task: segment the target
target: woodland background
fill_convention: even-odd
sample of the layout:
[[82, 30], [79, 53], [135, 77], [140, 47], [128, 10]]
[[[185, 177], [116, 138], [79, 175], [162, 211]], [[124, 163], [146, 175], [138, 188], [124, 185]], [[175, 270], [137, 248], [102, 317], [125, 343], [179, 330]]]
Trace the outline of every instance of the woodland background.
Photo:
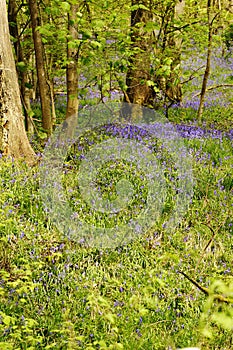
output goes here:
[[[233, 189], [232, 169], [233, 159], [233, 0], [182, 1], [168, 0], [116, 1], [0, 0], [0, 283], [0, 349], [30, 349], [139, 349], [172, 350], [196, 345], [199, 349], [230, 350], [233, 346], [233, 286], [232, 273], [233, 225], [232, 221]], [[90, 248], [85, 240], [77, 241], [61, 234], [52, 221], [41, 200], [40, 164], [46, 142], [57, 127], [75, 113], [79, 116], [97, 106], [103, 106], [111, 101], [122, 102], [148, 108], [166, 117], [177, 132], [192, 160], [194, 191], [188, 210], [173, 233], [166, 232], [164, 224], [173, 211], [176, 195], [180, 189], [179, 180], [172, 159], [155, 140], [148, 141], [161, 163], [168, 189], [162, 214], [145, 233], [130, 243], [111, 250]], [[85, 204], [77, 188], [76, 175], [83, 158], [93, 145], [114, 136], [138, 140], [144, 136], [135, 128], [117, 124], [93, 130], [83, 135], [76, 153], [71, 150], [62, 167], [62, 183], [69, 203], [76, 215], [89, 224], [112, 227], [115, 221], [109, 216], [101, 216]], [[101, 196], [115, 200], [116, 184], [123, 173], [133, 180], [135, 196], [115, 220], [124, 221], [137, 216], [147, 199], [147, 184], [142, 173], [126, 162], [109, 162], [109, 168], [99, 171], [97, 182]]]

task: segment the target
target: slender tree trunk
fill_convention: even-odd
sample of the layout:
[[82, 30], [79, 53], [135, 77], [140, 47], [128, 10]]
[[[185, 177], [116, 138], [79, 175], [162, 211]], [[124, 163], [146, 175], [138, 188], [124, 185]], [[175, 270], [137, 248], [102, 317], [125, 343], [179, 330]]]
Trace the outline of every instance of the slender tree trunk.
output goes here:
[[20, 93], [15, 65], [10, 38], [7, 16], [6, 4], [5, 0], [0, 0], [0, 11], [1, 15], [0, 28], [0, 151], [5, 155], [9, 155], [17, 159], [23, 157], [29, 163], [33, 162], [35, 155], [28, 140], [24, 126], [24, 118], [22, 114], [22, 107], [20, 99]]
[[[74, 45], [70, 45], [69, 40], [67, 43], [67, 58], [68, 62], [66, 71], [67, 87], [67, 103], [66, 118], [73, 116], [78, 114], [78, 108], [79, 104], [78, 95], [78, 73], [77, 69], [78, 61], [78, 48], [74, 47]], [[71, 40], [74, 41], [78, 39], [77, 16], [76, 14], [78, 10], [78, 5], [71, 4], [70, 12], [68, 15], [68, 30]]]
[[[181, 62], [181, 55], [182, 39], [179, 35], [180, 33], [175, 31], [169, 35], [169, 39], [167, 44], [169, 48], [173, 50], [173, 60], [171, 66], [171, 71], [170, 75], [166, 81], [166, 90], [165, 94], [167, 99], [172, 103], [180, 103], [182, 100], [182, 91], [180, 82], [180, 78], [181, 74], [180, 69], [177, 69]], [[173, 19], [172, 17], [171, 21], [173, 22], [179, 18], [183, 14], [185, 5], [185, 0], [180, 0], [174, 7]]]
[[202, 115], [204, 107], [205, 94], [206, 94], [208, 80], [210, 72], [211, 64], [212, 47], [213, 35], [213, 24], [218, 14], [216, 14], [211, 20], [211, 11], [212, 7], [211, 0], [207, 0], [207, 7], [208, 25], [209, 29], [208, 40], [208, 46], [207, 53], [206, 66], [204, 74], [202, 83], [202, 87], [200, 97], [200, 99], [198, 111], [198, 119], [200, 119]]
[[56, 123], [56, 111], [55, 106], [54, 91], [54, 83], [53, 81], [51, 82], [50, 80], [50, 84], [51, 100], [51, 108], [52, 124], [55, 125]]
[[35, 51], [36, 63], [39, 91], [41, 103], [42, 113], [42, 124], [43, 128], [49, 135], [52, 131], [52, 125], [51, 110], [50, 103], [51, 105], [50, 96], [50, 92], [49, 85], [47, 82], [47, 78], [45, 61], [44, 56], [44, 49], [42, 41], [41, 35], [38, 29], [39, 23], [39, 18], [37, 0], [29, 0], [29, 7], [30, 11], [32, 28], [34, 45]]

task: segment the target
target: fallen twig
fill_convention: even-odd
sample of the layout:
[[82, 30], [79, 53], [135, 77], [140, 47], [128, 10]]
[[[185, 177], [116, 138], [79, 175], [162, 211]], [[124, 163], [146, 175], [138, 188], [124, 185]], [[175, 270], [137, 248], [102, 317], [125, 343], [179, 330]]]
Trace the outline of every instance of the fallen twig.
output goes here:
[[233, 302], [233, 300], [226, 298], [220, 294], [215, 294], [211, 292], [208, 288], [204, 287], [201, 285], [196, 281], [190, 277], [185, 273], [181, 271], [177, 271], [181, 274], [186, 278], [193, 284], [201, 291], [205, 294], [205, 295], [210, 296], [215, 300], [219, 302], [227, 303], [228, 304], [232, 304]]

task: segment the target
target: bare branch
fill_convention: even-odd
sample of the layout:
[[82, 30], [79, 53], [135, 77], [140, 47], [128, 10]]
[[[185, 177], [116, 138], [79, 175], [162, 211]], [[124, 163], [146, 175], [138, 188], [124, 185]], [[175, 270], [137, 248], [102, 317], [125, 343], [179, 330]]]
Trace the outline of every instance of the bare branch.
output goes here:
[[[218, 88], [225, 87], [233, 87], [233, 84], [219, 84], [217, 85], [211, 86], [206, 89], [206, 91], [210, 91]], [[194, 95], [192, 96], [195, 97], [196, 97], [200, 95], [201, 94], [200, 92]]]
[[181, 274], [186, 278], [201, 291], [206, 295], [212, 297], [214, 301], [215, 299], [216, 301], [228, 304], [232, 304], [233, 302], [233, 300], [226, 298], [220, 294], [213, 294], [208, 288], [204, 287], [201, 285], [196, 281], [185, 273], [181, 271], [177, 271]]
[[204, 65], [202, 65], [202, 66], [193, 71], [189, 78], [186, 80], [180, 83], [182, 84], [182, 85], [190, 81], [191, 80], [192, 80], [196, 77], [195, 74], [196, 73], [200, 70], [206, 66]]

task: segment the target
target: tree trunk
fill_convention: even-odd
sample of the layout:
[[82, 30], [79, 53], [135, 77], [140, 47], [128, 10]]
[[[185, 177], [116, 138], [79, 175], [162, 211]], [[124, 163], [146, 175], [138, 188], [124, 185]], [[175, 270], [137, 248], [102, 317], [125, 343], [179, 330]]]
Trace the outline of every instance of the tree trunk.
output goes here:
[[34, 131], [33, 123], [31, 117], [31, 107], [29, 101], [30, 90], [25, 86], [29, 81], [26, 69], [25, 68], [26, 64], [25, 62], [24, 53], [19, 38], [19, 33], [17, 21], [17, 16], [18, 10], [17, 5], [15, 0], [9, 0], [8, 5], [8, 18], [10, 34], [14, 39], [14, 44], [16, 59], [17, 63], [23, 63], [24, 65], [21, 69], [19, 68], [17, 69], [20, 85], [21, 99], [23, 104], [24, 112], [26, 120], [26, 129], [31, 135]]
[[208, 80], [210, 72], [211, 60], [212, 51], [213, 31], [213, 24], [218, 14], [218, 12], [211, 20], [211, 11], [212, 7], [211, 0], [207, 0], [207, 7], [208, 25], [209, 29], [208, 38], [208, 46], [207, 53], [206, 66], [204, 74], [202, 83], [202, 87], [200, 97], [200, 99], [198, 111], [198, 119], [200, 119], [202, 115], [204, 106], [205, 95], [206, 93]]
[[[78, 114], [78, 108], [79, 104], [78, 95], [78, 73], [77, 69], [78, 59], [78, 48], [74, 47], [74, 44], [70, 45], [68, 40], [67, 45], [67, 58], [68, 62], [66, 70], [67, 90], [67, 103], [66, 118], [73, 116]], [[68, 15], [68, 30], [70, 37], [73, 42], [78, 39], [77, 20], [77, 16], [76, 14], [78, 9], [78, 5], [71, 4], [70, 12]]]
[[1, 15], [0, 28], [0, 151], [5, 155], [10, 155], [16, 159], [23, 158], [29, 163], [33, 162], [35, 155], [28, 140], [24, 126], [24, 118], [22, 114], [22, 108], [20, 98], [20, 93], [15, 65], [10, 38], [7, 16], [6, 4], [5, 0], [0, 0], [0, 11]]
[[[182, 91], [180, 81], [180, 77], [181, 73], [180, 69], [176, 68], [180, 66], [181, 60], [181, 53], [182, 39], [176, 31], [169, 35], [168, 46], [173, 52], [173, 60], [171, 64], [171, 72], [166, 82], [166, 97], [171, 104], [176, 103], [180, 103], [182, 100]], [[174, 11], [173, 18], [171, 18], [171, 21], [174, 22], [183, 14], [185, 5], [185, 0], [180, 0], [174, 7]]]
[[229, 0], [228, 9], [230, 13], [233, 13], [233, 0]]
[[[127, 88], [124, 94], [124, 102], [127, 102], [143, 106], [157, 108], [163, 108], [164, 102], [168, 105], [182, 101], [182, 93], [180, 81], [180, 69], [179, 69], [181, 53], [181, 45], [180, 32], [175, 28], [178, 18], [182, 15], [185, 4], [184, 0], [162, 3], [144, 0], [139, 3], [137, 0], [132, 0], [133, 9], [131, 13], [131, 45], [133, 53], [129, 61], [129, 67], [126, 77], [126, 82]], [[149, 29], [151, 25], [156, 22], [160, 23], [160, 28], [158, 31]], [[160, 64], [154, 62], [160, 60]]]
[[[148, 86], [147, 82], [150, 78], [150, 61], [151, 39], [151, 33], [145, 32], [145, 24], [152, 19], [152, 15], [150, 11], [139, 7], [131, 12], [131, 45], [133, 54], [130, 59], [130, 65], [126, 77], [126, 81], [127, 89], [125, 95], [124, 101], [129, 103], [137, 104], [143, 106], [149, 105], [153, 92], [152, 88]], [[138, 0], [132, 0], [132, 6], [138, 6]], [[151, 3], [148, 1], [143, 1], [143, 5], [147, 7]]]
[[50, 135], [52, 131], [52, 127], [51, 106], [49, 85], [47, 82], [47, 78], [45, 61], [44, 56], [44, 49], [41, 35], [38, 29], [39, 23], [39, 18], [37, 0], [29, 0], [29, 5], [31, 20], [34, 44], [36, 61], [36, 65], [38, 81], [39, 90], [42, 112], [42, 125], [44, 130]]

